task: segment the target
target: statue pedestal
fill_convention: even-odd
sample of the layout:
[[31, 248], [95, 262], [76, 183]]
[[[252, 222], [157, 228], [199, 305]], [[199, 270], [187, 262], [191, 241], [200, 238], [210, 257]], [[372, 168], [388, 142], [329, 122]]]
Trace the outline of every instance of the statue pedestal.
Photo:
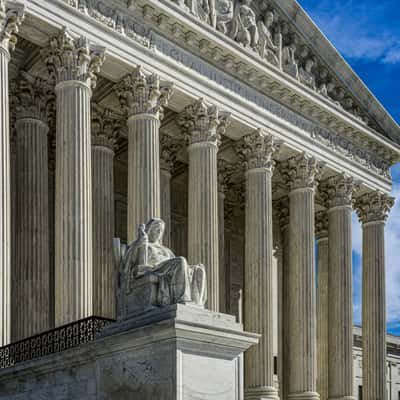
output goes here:
[[0, 371], [0, 399], [13, 399], [50, 398], [54, 400], [66, 399], [111, 400], [133, 399], [150, 400], [243, 400], [243, 352], [258, 341], [258, 335], [244, 332], [241, 325], [235, 322], [234, 317], [207, 311], [201, 308], [178, 304], [152, 310], [136, 316], [129, 320], [121, 320], [111, 326], [94, 342], [59, 353], [28, 362]]

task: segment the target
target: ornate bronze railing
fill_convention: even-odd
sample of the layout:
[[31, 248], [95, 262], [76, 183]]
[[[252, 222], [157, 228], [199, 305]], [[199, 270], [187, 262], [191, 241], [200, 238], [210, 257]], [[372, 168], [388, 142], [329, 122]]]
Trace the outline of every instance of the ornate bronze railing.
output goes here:
[[22, 362], [42, 357], [51, 354], [63, 351], [95, 340], [97, 334], [114, 321], [110, 319], [95, 317], [89, 317], [39, 334], [8, 345], [0, 347], [0, 369], [7, 368]]

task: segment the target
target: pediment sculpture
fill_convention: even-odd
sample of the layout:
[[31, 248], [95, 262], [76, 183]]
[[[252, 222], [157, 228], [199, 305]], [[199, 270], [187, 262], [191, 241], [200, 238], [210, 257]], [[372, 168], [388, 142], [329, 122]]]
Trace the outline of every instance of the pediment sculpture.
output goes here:
[[186, 304], [204, 307], [207, 299], [207, 287], [205, 267], [201, 264], [190, 266], [185, 258], [177, 256], [167, 247], [162, 244], [162, 240], [165, 229], [165, 224], [163, 220], [155, 218], [144, 224], [139, 225], [137, 239], [124, 249], [117, 242], [116, 249], [117, 260], [120, 268], [119, 296], [120, 312], [123, 318], [129, 315], [150, 309], [175, 304]]

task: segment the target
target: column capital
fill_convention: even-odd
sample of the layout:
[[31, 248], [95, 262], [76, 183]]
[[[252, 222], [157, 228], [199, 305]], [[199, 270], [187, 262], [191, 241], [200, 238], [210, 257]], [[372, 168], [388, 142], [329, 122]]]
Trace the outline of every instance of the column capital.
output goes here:
[[179, 147], [178, 140], [175, 138], [167, 134], [162, 134], [160, 137], [160, 168], [165, 171], [171, 174], [175, 164]]
[[190, 145], [198, 143], [211, 143], [219, 146], [221, 139], [221, 135], [225, 133], [225, 131], [229, 124], [230, 113], [222, 112], [216, 106], [208, 105], [205, 103], [204, 99], [199, 99], [192, 104], [185, 107], [178, 119], [178, 123], [181, 127], [188, 140]]
[[231, 181], [231, 177], [235, 170], [234, 164], [223, 159], [219, 159], [217, 160], [218, 170], [218, 185], [219, 193], [224, 194], [225, 194]]
[[320, 211], [315, 214], [315, 235], [317, 240], [319, 240], [328, 238], [328, 214], [326, 210], [322, 210], [324, 211]]
[[17, 80], [11, 82], [11, 102], [15, 111], [16, 120], [27, 119], [36, 119], [41, 121], [47, 123], [52, 114], [53, 105], [55, 100], [55, 95], [52, 86], [42, 79], [31, 75], [24, 71], [21, 71]]
[[319, 161], [314, 157], [306, 153], [302, 153], [290, 158], [283, 163], [282, 164], [282, 174], [285, 176], [288, 183], [290, 191], [293, 191], [299, 189], [315, 189], [317, 184], [316, 177], [323, 167], [323, 163]]
[[262, 129], [258, 129], [248, 135], [244, 136], [242, 140], [237, 144], [236, 149], [243, 162], [244, 167], [248, 171], [254, 169], [263, 168], [271, 172], [273, 171], [275, 164], [273, 156], [278, 149], [280, 144], [272, 135], [266, 134]]
[[77, 81], [87, 85], [88, 87], [95, 88], [97, 81], [97, 76], [105, 59], [105, 48], [93, 45], [89, 43], [88, 39], [84, 37], [75, 38], [65, 27], [58, 36], [54, 37], [50, 40], [49, 47], [42, 50], [41, 54], [51, 76], [55, 81], [56, 85], [66, 82]]
[[355, 202], [355, 206], [360, 222], [364, 224], [372, 222], [386, 222], [391, 209], [393, 207], [395, 199], [388, 195], [378, 191], [369, 192], [357, 198]]
[[92, 115], [91, 128], [92, 146], [96, 146], [109, 148], [110, 150], [114, 151], [121, 126], [121, 122], [113, 116], [112, 111], [108, 109], [104, 109], [97, 104], [92, 102]]
[[25, 16], [25, 7], [22, 3], [3, 0], [0, 0], [0, 50], [3, 49], [8, 53], [14, 50], [17, 42], [17, 34], [19, 30], [19, 27], [23, 21]]
[[320, 184], [319, 189], [323, 194], [326, 199], [327, 204], [328, 208], [332, 208], [346, 206], [352, 207], [354, 200], [354, 195], [360, 185], [352, 177], [343, 173], [338, 175], [330, 177], [322, 182]]
[[279, 219], [279, 225], [281, 230], [285, 229], [289, 224], [290, 210], [289, 203], [289, 199], [287, 196], [275, 201], [274, 204], [277, 215]]
[[140, 65], [129, 74], [124, 77], [115, 87], [115, 91], [122, 107], [127, 114], [129, 118], [141, 114], [148, 114], [160, 119], [163, 119], [163, 108], [167, 105], [173, 90], [173, 84], [169, 82], [161, 82], [159, 76], [155, 74], [146, 75]]

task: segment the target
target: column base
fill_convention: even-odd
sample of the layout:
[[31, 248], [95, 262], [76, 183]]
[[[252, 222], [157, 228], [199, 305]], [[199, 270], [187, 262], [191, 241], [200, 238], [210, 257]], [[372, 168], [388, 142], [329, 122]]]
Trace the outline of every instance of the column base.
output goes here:
[[287, 397], [288, 400], [318, 400], [320, 399], [320, 395], [318, 393], [314, 392], [299, 392], [301, 393], [296, 393], [288, 394]]
[[247, 389], [245, 389], [245, 400], [279, 400], [278, 392], [276, 388], [266, 386], [268, 387], [262, 387]]

